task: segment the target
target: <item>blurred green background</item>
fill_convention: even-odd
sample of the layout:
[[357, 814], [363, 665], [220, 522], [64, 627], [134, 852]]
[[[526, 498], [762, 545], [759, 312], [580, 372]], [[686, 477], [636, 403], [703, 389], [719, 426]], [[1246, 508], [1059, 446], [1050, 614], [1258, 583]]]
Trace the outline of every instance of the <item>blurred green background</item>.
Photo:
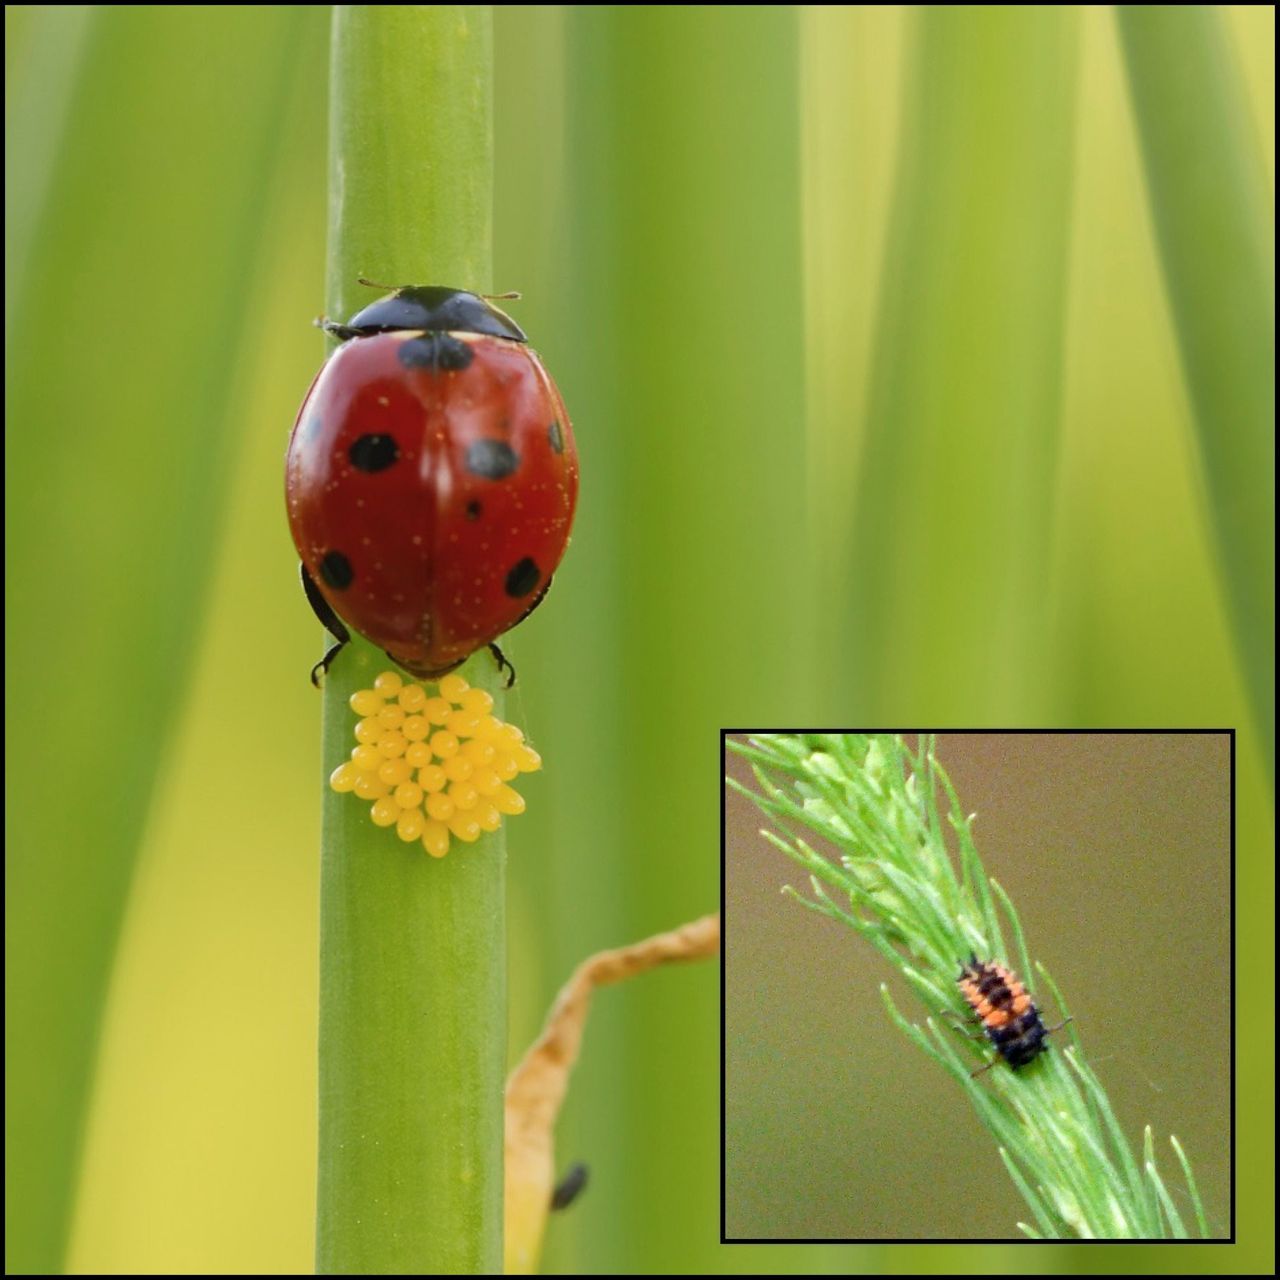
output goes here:
[[[716, 899], [720, 725], [1230, 725], [1238, 727], [1242, 1007], [1270, 1009], [1273, 941], [1271, 749], [1253, 654], [1272, 652], [1271, 629], [1240, 610], [1241, 562], [1221, 550], [1222, 486], [1203, 460], [1234, 427], [1193, 414], [1113, 12], [1103, 8], [496, 7], [496, 286], [525, 292], [517, 312], [574, 414], [585, 482], [575, 540], [550, 599], [509, 641], [523, 678], [508, 706], [548, 761], [511, 838], [512, 1055], [529, 1043], [558, 984], [583, 955], [702, 915]], [[319, 703], [305, 678], [322, 640], [299, 593], [280, 489], [286, 433], [319, 359], [324, 266], [327, 8], [317, 7], [16, 6], [6, 9], [7, 1148], [10, 1270], [292, 1272], [310, 1269], [313, 1225]], [[598, 1000], [557, 1148], [593, 1166], [588, 1196], [549, 1231], [548, 1270], [756, 1271], [759, 1252], [719, 1246], [718, 980], [712, 965], [655, 974]], [[1269, 1270], [1274, 1218], [1270, 1017], [1241, 1026], [1240, 1245], [1233, 1251], [1036, 1253], [1041, 1270]], [[1229, 126], [1189, 167], [1225, 154], [1259, 182], [1268, 219], [1274, 180], [1274, 10], [1245, 6], [1204, 10]], [[771, 1250], [780, 1270], [1027, 1270], [1027, 1252]], [[1270, 270], [1242, 280], [1240, 314], [1270, 313]], [[1213, 285], [1232, 245], [1208, 236], [1195, 263]], [[1177, 42], [1163, 68], [1186, 92]], [[1271, 599], [1272, 582], [1244, 578], [1250, 598]]]

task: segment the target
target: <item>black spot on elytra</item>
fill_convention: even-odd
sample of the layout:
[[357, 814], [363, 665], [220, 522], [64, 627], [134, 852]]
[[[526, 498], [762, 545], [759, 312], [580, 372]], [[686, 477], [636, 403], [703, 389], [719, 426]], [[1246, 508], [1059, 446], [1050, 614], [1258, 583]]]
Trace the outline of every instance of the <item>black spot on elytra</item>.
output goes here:
[[350, 586], [354, 578], [354, 572], [348, 558], [339, 551], [329, 551], [324, 555], [319, 568], [320, 576], [327, 585], [336, 590], [344, 590]]
[[397, 353], [400, 363], [408, 368], [425, 370], [433, 373], [462, 371], [467, 368], [474, 358], [474, 352], [468, 343], [448, 333], [428, 333], [401, 343]]
[[482, 512], [482, 504], [477, 500], [473, 499], [467, 503], [465, 510], [466, 517], [471, 520], [475, 520], [479, 518]]
[[467, 470], [475, 475], [492, 480], [502, 479], [514, 473], [519, 465], [519, 455], [504, 441], [489, 439], [480, 439], [471, 444], [467, 451], [466, 462]]
[[368, 434], [360, 437], [349, 447], [348, 456], [353, 466], [362, 472], [375, 473], [389, 468], [398, 460], [399, 452], [395, 440], [388, 434]]
[[548, 438], [553, 451], [558, 454], [564, 452], [564, 439], [561, 424], [556, 420], [550, 424], [548, 431]]
[[509, 570], [505, 582], [505, 591], [509, 596], [517, 598], [526, 596], [533, 592], [541, 579], [540, 569], [531, 558], [525, 557]]

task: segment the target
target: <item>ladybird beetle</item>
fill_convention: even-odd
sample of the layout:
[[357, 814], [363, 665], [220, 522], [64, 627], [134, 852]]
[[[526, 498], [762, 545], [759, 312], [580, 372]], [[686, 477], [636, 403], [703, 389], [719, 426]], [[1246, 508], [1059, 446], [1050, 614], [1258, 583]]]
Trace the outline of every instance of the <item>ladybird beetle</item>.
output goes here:
[[286, 473], [288, 517], [308, 601], [336, 641], [312, 673], [315, 682], [356, 630], [414, 676], [435, 680], [478, 650], [492, 642], [527, 616], [541, 602], [568, 543], [578, 490], [578, 462], [571, 427], [561, 396], [516, 322], [480, 295], [450, 287], [408, 285], [358, 311], [346, 324], [322, 323], [342, 343], [324, 365], [301, 406], [288, 447]]
[[[958, 981], [963, 997], [980, 1020], [988, 1038], [1002, 1058], [1015, 1070], [1029, 1063], [1048, 1047], [1046, 1037], [1066, 1024], [1069, 1019], [1051, 1028], [1045, 1027], [1030, 994], [1012, 970], [995, 962], [980, 963], [972, 952], [969, 963], [962, 968]], [[995, 1065], [999, 1058], [970, 1073], [975, 1076]]]

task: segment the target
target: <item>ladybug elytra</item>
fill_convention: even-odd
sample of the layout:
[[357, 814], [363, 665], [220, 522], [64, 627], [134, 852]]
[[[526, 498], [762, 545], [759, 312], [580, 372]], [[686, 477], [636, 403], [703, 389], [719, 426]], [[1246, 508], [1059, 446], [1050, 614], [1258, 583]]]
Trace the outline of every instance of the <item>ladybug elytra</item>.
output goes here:
[[286, 494], [291, 533], [302, 561], [303, 585], [316, 613], [337, 641], [312, 675], [326, 669], [354, 629], [414, 676], [437, 679], [521, 621], [539, 604], [566, 549], [576, 503], [579, 467], [571, 427], [561, 396], [517, 324], [485, 298], [462, 289], [409, 285], [374, 302], [344, 323], [323, 326], [342, 343], [326, 362], [300, 408], [287, 453]]

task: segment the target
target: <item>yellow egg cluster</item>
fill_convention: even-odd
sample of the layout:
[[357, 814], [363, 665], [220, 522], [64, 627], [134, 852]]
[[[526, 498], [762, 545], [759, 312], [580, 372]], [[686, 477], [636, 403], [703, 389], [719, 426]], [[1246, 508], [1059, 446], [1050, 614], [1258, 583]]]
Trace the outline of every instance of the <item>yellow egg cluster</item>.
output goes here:
[[438, 681], [438, 697], [391, 671], [377, 676], [373, 688], [358, 691], [350, 697], [350, 707], [359, 717], [351, 759], [334, 769], [329, 783], [336, 792], [351, 792], [370, 802], [373, 823], [394, 829], [404, 842], [419, 841], [430, 855], [439, 858], [448, 852], [451, 836], [470, 844], [486, 831], [497, 831], [503, 816], [524, 812], [525, 799], [508, 784], [518, 774], [541, 768], [540, 755], [524, 743], [522, 730], [493, 716], [493, 697], [453, 673]]

